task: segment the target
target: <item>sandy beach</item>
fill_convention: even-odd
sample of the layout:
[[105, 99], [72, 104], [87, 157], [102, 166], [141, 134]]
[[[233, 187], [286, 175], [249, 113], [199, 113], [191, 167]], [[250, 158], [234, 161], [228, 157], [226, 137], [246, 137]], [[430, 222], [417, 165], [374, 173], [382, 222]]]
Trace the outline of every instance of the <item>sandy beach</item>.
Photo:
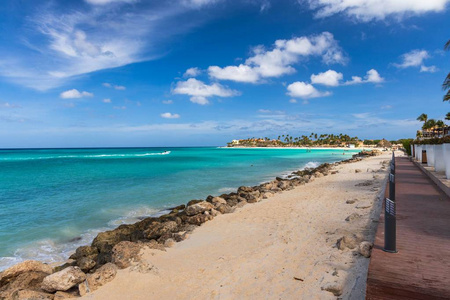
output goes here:
[[[230, 214], [220, 215], [199, 227], [185, 240], [164, 251], [146, 248], [140, 252], [141, 261], [129, 268], [119, 270], [113, 281], [86, 295], [85, 299], [286, 299], [336, 299], [336, 294], [345, 299], [363, 299], [365, 292], [365, 285], [369, 260], [358, 253], [358, 248], [341, 250], [335, 245], [342, 236], [356, 236], [358, 241], [373, 241], [381, 206], [387, 172], [386, 164], [390, 158], [391, 153], [384, 153], [380, 156], [370, 157], [355, 163], [337, 165], [331, 175], [318, 178], [309, 183], [281, 193], [257, 203], [247, 205]], [[146, 265], [146, 272], [142, 271], [141, 265]]]

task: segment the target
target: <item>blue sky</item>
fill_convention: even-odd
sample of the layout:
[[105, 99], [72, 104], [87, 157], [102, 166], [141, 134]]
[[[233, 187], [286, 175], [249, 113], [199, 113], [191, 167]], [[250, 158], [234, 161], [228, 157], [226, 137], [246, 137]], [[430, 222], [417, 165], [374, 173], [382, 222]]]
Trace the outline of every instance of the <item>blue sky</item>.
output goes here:
[[345, 133], [362, 138], [381, 138], [394, 139], [414, 136], [421, 124], [415, 120], [420, 113], [427, 113], [430, 118], [443, 119], [450, 106], [442, 101], [441, 83], [450, 69], [450, 53], [443, 51], [443, 46], [450, 37], [449, 0], [365, 0], [241, 0], [171, 0], [167, 1], [133, 0], [92, 0], [54, 1], [3, 0], [0, 10], [0, 148], [18, 147], [185, 146], [223, 145], [234, 138], [273, 137], [283, 134], [298, 136], [312, 132], [323, 133]]

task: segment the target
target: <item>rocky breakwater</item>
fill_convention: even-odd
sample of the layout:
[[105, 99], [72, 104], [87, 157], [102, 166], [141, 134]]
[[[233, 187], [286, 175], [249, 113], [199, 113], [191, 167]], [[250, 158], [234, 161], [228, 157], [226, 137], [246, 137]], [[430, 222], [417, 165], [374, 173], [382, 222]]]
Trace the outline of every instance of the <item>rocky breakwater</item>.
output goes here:
[[234, 192], [217, 196], [209, 196], [204, 200], [191, 200], [185, 205], [180, 205], [171, 209], [169, 213], [159, 217], [149, 217], [133, 224], [124, 224], [112, 230], [99, 233], [93, 241], [91, 245], [79, 247], [66, 263], [54, 268], [37, 261], [27, 261], [16, 265], [0, 273], [0, 299], [61, 299], [77, 297], [93, 291], [113, 279], [116, 274], [117, 270], [130, 267], [139, 272], [159, 272], [155, 267], [140, 259], [141, 249], [145, 247], [164, 251], [165, 247], [169, 247], [175, 243], [185, 240], [195, 228], [221, 214], [231, 213], [237, 208], [269, 198], [275, 194], [308, 183], [316, 178], [337, 173], [331, 169], [338, 164], [359, 161], [361, 157], [354, 158], [331, 164], [325, 163], [315, 168], [308, 168], [294, 172], [285, 178], [278, 177], [274, 180], [253, 187], [241, 186]]

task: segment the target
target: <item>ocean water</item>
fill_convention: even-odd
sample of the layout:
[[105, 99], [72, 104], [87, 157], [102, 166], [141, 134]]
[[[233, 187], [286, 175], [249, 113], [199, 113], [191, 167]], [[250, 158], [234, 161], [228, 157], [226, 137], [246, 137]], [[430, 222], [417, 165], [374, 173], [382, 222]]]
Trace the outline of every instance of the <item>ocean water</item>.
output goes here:
[[47, 262], [59, 262], [65, 260], [76, 247], [90, 243], [98, 232], [110, 229], [124, 223], [134, 223], [141, 217], [161, 214], [168, 208], [196, 199], [205, 199], [208, 194], [217, 195], [233, 191], [242, 185], [254, 185], [308, 166], [350, 158], [358, 150], [313, 150], [309, 153], [304, 149], [233, 149], [211, 148], [139, 148], [15, 150], [0, 150], [0, 271], [24, 259], [37, 259]]

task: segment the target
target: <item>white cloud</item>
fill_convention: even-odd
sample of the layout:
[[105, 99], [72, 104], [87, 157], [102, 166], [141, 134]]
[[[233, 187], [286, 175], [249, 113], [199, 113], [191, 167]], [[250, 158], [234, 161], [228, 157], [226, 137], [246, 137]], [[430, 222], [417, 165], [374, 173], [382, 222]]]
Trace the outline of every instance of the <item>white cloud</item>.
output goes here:
[[200, 69], [196, 67], [192, 67], [192, 68], [187, 69], [183, 76], [184, 77], [195, 77], [201, 74], [201, 70]]
[[113, 109], [120, 110], [124, 110], [128, 108], [125, 106], [114, 106]]
[[402, 55], [401, 56], [402, 62], [398, 64], [394, 64], [397, 68], [420, 67], [420, 72], [428, 72], [432, 73], [437, 71], [438, 69], [434, 66], [425, 66], [424, 61], [426, 59], [430, 58], [430, 57], [429, 53], [425, 50], [420, 50], [416, 49]]
[[381, 109], [385, 110], [390, 109], [393, 107], [390, 105], [383, 105], [382, 107], [381, 105]]
[[[161, 46], [161, 40], [167, 41], [198, 26], [208, 18], [199, 16], [186, 24], [180, 16], [184, 16], [193, 11], [194, 7], [181, 5], [176, 5], [170, 1], [92, 0], [88, 0], [95, 6], [83, 5], [68, 9], [59, 1], [41, 1], [24, 20], [24, 27], [28, 30], [15, 30], [16, 42], [0, 48], [0, 75], [15, 83], [39, 90], [46, 90], [62, 85], [80, 75], [158, 58], [168, 52]], [[116, 5], [108, 5], [135, 1], [137, 5], [127, 5], [117, 9]], [[18, 52], [13, 50], [19, 47], [23, 50]], [[196, 5], [200, 5], [199, 1], [194, 1]]]
[[173, 100], [163, 100], [162, 103], [165, 104], [173, 104]]
[[125, 86], [115, 85], [114, 85], [110, 83], [103, 83], [102, 85], [105, 87], [109, 88], [113, 88], [117, 90], [126, 90], [126, 87]]
[[66, 99], [70, 99], [88, 97], [92, 97], [94, 96], [93, 93], [87, 92], [85, 91], [81, 92], [76, 89], [72, 89], [63, 92], [60, 94], [60, 98]]
[[112, 102], [111, 99], [107, 98], [105, 99], [103, 99], [102, 102], [105, 103], [111, 103]]
[[433, 65], [428, 67], [424, 65], [422, 65], [420, 69], [420, 72], [428, 72], [433, 73], [438, 71], [438, 68], [437, 67]]
[[183, 94], [191, 96], [191, 102], [199, 104], [204, 105], [209, 103], [207, 97], [215, 96], [222, 97], [230, 97], [235, 96], [240, 94], [238, 91], [232, 90], [219, 84], [220, 83], [215, 83], [208, 85], [201, 81], [194, 78], [191, 78], [185, 81], [179, 81], [176, 85], [172, 92], [175, 94]]
[[270, 113], [273, 111], [266, 109], [259, 109], [258, 112], [261, 113]]
[[[311, 9], [316, 11], [315, 16], [319, 18], [327, 17], [336, 14], [342, 13], [347, 15], [360, 21], [383, 20], [390, 16], [398, 18], [411, 15], [418, 15], [430, 12], [443, 12], [450, 0], [307, 0]], [[299, 0], [300, 3], [304, 3], [305, 0]]]
[[291, 103], [297, 103], [297, 100], [293, 98], [288, 101]]
[[343, 78], [343, 74], [337, 72], [333, 70], [328, 70], [328, 71], [314, 75], [316, 74], [311, 75], [311, 83], [316, 84], [320, 84], [328, 86], [338, 86], [340, 82]]
[[365, 82], [372, 83], [380, 83], [384, 81], [384, 77], [383, 79], [378, 72], [374, 69], [372, 69], [368, 71], [365, 77]]
[[303, 82], [298, 81], [300, 82], [295, 82], [287, 86], [288, 93], [287, 94], [292, 97], [302, 98], [306, 99], [307, 98], [311, 98], [322, 97], [331, 95], [331, 93], [329, 92], [321, 92], [316, 89], [313, 85]]
[[209, 74], [212, 77], [221, 80], [231, 80], [241, 82], [257, 83], [265, 78], [278, 77], [296, 72], [293, 65], [299, 62], [302, 58], [315, 57], [321, 57], [323, 62], [327, 64], [336, 63], [346, 63], [346, 57], [331, 33], [324, 32], [318, 35], [306, 36], [293, 38], [289, 40], [276, 40], [272, 50], [267, 50], [262, 46], [253, 47], [253, 56], [246, 59], [245, 63], [238, 66], [228, 66], [223, 68], [216, 66], [212, 66], [208, 68]]
[[423, 63], [424, 59], [429, 58], [429, 55], [427, 51], [423, 50], [413, 50], [407, 53], [406, 53], [401, 56], [402, 60], [403, 61], [399, 64], [394, 64], [395, 66], [399, 68], [416, 67], [423, 65]]
[[19, 105], [14, 104], [7, 102], [3, 102], [5, 103], [0, 103], [0, 107], [7, 108], [21, 108], [21, 106]]
[[254, 83], [258, 82], [260, 78], [260, 74], [253, 68], [247, 65], [240, 64], [239, 66], [228, 66], [224, 68], [221, 68], [217, 66], [211, 66], [208, 68], [208, 72], [211, 77], [221, 80], [230, 80], [240, 82], [245, 82]]
[[186, 6], [194, 8], [198, 8], [207, 5], [212, 4], [221, 0], [182, 0], [182, 3]]
[[384, 82], [384, 78], [380, 76], [380, 75], [377, 70], [373, 69], [372, 69], [368, 71], [364, 77], [364, 79], [358, 76], [352, 76], [352, 80], [348, 81], [345, 82], [344, 85], [351, 85], [369, 83], [380, 83]]
[[130, 3], [138, 1], [136, 0], [84, 0], [88, 3], [94, 5], [104, 5], [114, 3]]
[[160, 116], [163, 118], [172, 119], [176, 119], [180, 118], [180, 115], [178, 114], [173, 114], [169, 112], [165, 112], [167, 113], [162, 113]]

